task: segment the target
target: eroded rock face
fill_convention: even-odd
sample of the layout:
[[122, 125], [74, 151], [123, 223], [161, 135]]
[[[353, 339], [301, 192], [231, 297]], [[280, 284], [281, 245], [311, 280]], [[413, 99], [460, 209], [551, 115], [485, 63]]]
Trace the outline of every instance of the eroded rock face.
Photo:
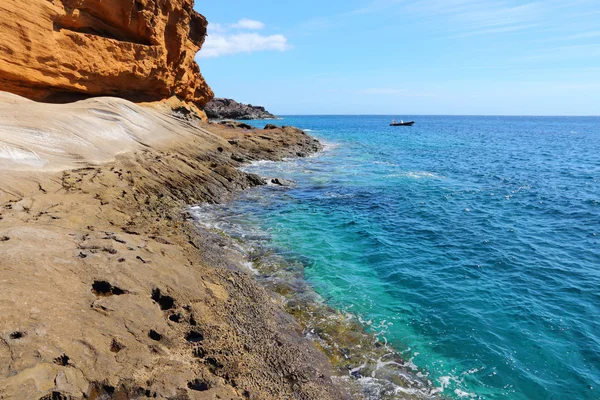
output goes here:
[[174, 95], [202, 106], [214, 96], [193, 59], [205, 40], [207, 23], [205, 18], [193, 10], [193, 0], [28, 0], [3, 0], [0, 4], [0, 89], [39, 101], [63, 102], [91, 96], [116, 96], [135, 101], [152, 101], [164, 99]]

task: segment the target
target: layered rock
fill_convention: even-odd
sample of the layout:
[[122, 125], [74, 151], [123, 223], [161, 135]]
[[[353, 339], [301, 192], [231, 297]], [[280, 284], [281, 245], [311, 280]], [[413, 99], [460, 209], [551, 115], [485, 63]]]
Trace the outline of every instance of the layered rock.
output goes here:
[[18, 0], [3, 0], [0, 5], [0, 90], [8, 91], [38, 101], [63, 102], [91, 96], [114, 96], [136, 101], [152, 101], [164, 99], [174, 95], [202, 106], [214, 96], [202, 76], [194, 58], [205, 40], [207, 23], [205, 18], [193, 10], [193, 0], [32, 0], [25, 2]]
[[275, 119], [278, 117], [266, 111], [265, 107], [242, 104], [235, 101], [235, 100], [223, 98], [215, 98], [206, 105], [204, 109], [209, 119], [229, 119], [244, 120], [267, 119]]

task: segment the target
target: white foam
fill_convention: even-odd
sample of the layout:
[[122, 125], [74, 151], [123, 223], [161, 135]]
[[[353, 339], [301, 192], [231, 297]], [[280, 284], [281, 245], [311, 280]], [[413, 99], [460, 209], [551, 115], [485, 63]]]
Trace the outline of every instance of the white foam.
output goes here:
[[476, 396], [473, 394], [463, 391], [459, 389], [455, 389], [454, 392], [459, 398], [467, 398], [467, 397], [471, 398], [475, 398]]
[[432, 178], [436, 179], [440, 179], [441, 177], [434, 173], [429, 172], [425, 171], [413, 171], [415, 172], [410, 172], [406, 173], [406, 176], [412, 178], [417, 179]]
[[450, 385], [451, 376], [443, 376], [439, 378], [438, 379], [442, 392]]
[[249, 270], [254, 274], [257, 275], [259, 274], [259, 271], [255, 268], [254, 264], [250, 261], [245, 261], [247, 262], [243, 262], [243, 266]]
[[409, 178], [414, 179], [443, 179], [445, 178], [441, 176], [431, 172], [423, 171], [410, 171], [408, 172], [403, 172], [391, 174], [387, 175], [388, 178], [401, 177]]
[[342, 145], [339, 143], [332, 142], [326, 141], [321, 139], [320, 142], [322, 144], [323, 148], [323, 152], [330, 151], [338, 148]]

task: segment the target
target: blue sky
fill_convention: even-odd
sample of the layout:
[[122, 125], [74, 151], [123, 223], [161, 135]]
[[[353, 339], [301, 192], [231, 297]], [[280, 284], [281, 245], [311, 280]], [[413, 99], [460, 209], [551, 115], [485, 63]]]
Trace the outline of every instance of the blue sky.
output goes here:
[[261, 105], [278, 114], [393, 114], [534, 115], [600, 115], [600, 0], [544, 1], [488, 0], [306, 0], [302, 2], [287, 2], [268, 0], [213, 2], [196, 0], [196, 9], [208, 18], [210, 24], [208, 41], [197, 58], [203, 73], [218, 97], [229, 97], [244, 102]]

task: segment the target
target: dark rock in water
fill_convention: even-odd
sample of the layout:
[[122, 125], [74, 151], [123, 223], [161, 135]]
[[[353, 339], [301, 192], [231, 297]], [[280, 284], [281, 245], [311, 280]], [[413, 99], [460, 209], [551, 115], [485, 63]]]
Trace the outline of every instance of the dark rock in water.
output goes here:
[[273, 184], [279, 186], [285, 187], [289, 187], [294, 186], [295, 183], [292, 181], [281, 178], [273, 178], [269, 181]]
[[266, 111], [265, 107], [242, 104], [231, 99], [215, 98], [206, 105], [204, 109], [209, 119], [228, 119], [243, 120], [266, 119], [275, 119], [278, 117]]
[[279, 127], [273, 124], [268, 124], [262, 129], [267, 130], [269, 130], [278, 129]]
[[252, 186], [261, 186], [266, 184], [265, 180], [261, 177], [259, 175], [253, 174], [249, 174], [248, 173], [247, 178], [249, 182]]

